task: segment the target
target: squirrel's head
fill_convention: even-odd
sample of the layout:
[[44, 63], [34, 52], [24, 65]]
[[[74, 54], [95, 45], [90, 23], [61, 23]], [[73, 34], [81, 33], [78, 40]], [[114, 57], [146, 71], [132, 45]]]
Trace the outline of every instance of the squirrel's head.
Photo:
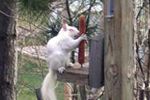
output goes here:
[[73, 38], [77, 38], [80, 34], [79, 35], [79, 31], [76, 27], [72, 26], [70, 26], [65, 22], [67, 21], [63, 20], [62, 29], [64, 32], [66, 34], [72, 37]]

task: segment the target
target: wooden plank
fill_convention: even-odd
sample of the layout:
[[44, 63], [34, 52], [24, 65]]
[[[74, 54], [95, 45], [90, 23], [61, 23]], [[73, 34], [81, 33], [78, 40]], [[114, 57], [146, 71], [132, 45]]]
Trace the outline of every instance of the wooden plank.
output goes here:
[[83, 68], [85, 67], [78, 69], [68, 68], [63, 72], [65, 73], [59, 74], [61, 73], [57, 72], [57, 77], [58, 81], [60, 81], [72, 83], [82, 85], [88, 84], [88, 68]]

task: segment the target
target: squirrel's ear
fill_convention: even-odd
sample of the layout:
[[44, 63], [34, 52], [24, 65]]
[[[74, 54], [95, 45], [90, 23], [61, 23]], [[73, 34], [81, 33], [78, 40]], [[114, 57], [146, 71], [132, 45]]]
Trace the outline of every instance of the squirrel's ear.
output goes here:
[[67, 29], [67, 25], [68, 27], [66, 20], [64, 18], [62, 21], [62, 27], [64, 30], [65, 32]]

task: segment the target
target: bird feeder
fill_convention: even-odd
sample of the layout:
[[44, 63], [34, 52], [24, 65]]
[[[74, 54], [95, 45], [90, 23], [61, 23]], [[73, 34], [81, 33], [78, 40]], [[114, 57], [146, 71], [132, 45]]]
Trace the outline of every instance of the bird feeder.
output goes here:
[[[63, 74], [63, 75], [58, 74], [58, 80], [63, 80], [69, 82], [80, 84], [85, 83], [83, 84], [87, 83], [91, 88], [99, 88], [103, 86], [104, 84], [104, 34], [100, 34], [90, 39], [89, 44], [89, 64], [88, 71], [83, 68], [82, 66], [85, 62], [85, 40], [81, 41], [80, 45], [79, 43], [78, 60], [79, 64], [81, 64], [81, 67], [80, 69], [67, 69]], [[85, 34], [86, 32], [86, 19], [84, 15], [81, 15], [79, 18], [79, 27], [80, 35]], [[81, 77], [82, 75], [82, 79]], [[88, 84], [87, 82], [88, 80]]]
[[[79, 45], [78, 60], [78, 61], [81, 65], [82, 66], [85, 61], [84, 56], [85, 58], [85, 41], [81, 41], [81, 43]], [[86, 20], [84, 15], [81, 15], [79, 18], [79, 27], [80, 35], [87, 33], [86, 32]]]
[[[89, 56], [89, 83], [90, 87], [97, 88], [99, 88], [104, 85], [104, 35], [100, 34], [102, 35], [98, 35], [91, 39], [89, 43], [90, 43]], [[79, 44], [79, 48], [78, 61], [81, 65], [82, 66], [84, 62], [85, 56], [85, 41], [83, 41]], [[86, 32], [86, 20], [84, 15], [81, 15], [79, 18], [79, 27], [80, 35], [85, 34]]]
[[95, 36], [94, 38], [90, 39], [90, 40], [89, 44], [90, 42], [89, 55], [89, 83], [90, 87], [95, 88], [99, 88], [103, 86], [104, 84], [104, 37], [101, 33], [101, 35]]

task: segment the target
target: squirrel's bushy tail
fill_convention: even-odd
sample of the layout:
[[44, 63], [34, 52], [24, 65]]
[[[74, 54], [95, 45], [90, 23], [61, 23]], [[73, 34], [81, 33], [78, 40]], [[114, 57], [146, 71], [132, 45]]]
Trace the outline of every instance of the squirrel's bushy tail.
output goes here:
[[55, 72], [51, 70], [49, 70], [49, 72], [46, 76], [44, 80], [41, 88], [41, 92], [43, 100], [57, 100], [55, 92], [55, 88], [56, 78]]

